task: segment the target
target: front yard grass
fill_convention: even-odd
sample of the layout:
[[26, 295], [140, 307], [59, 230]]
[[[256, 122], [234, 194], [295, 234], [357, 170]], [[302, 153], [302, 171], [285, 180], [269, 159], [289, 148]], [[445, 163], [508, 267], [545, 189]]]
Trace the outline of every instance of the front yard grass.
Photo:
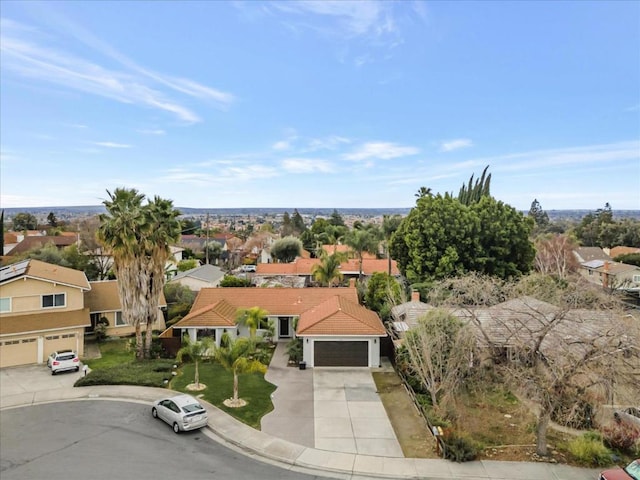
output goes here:
[[200, 362], [199, 367], [200, 382], [208, 387], [200, 392], [193, 392], [186, 389], [187, 385], [193, 383], [194, 377], [194, 364], [184, 364], [178, 376], [173, 379], [170, 385], [172, 389], [184, 392], [202, 398], [244, 423], [259, 430], [261, 418], [272, 410], [271, 394], [275, 391], [276, 386], [266, 381], [261, 373], [245, 374], [239, 375], [239, 397], [247, 401], [247, 405], [240, 408], [229, 408], [224, 405], [223, 400], [233, 397], [233, 374], [215, 362]]

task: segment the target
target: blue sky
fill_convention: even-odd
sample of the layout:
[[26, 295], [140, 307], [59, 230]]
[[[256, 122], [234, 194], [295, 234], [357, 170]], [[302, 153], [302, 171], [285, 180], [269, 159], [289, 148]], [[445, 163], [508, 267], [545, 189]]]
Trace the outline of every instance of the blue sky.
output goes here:
[[0, 84], [1, 207], [99, 205], [115, 187], [133, 187], [150, 197], [156, 195], [173, 200], [176, 206], [210, 208], [243, 207], [411, 207], [421, 185], [441, 193], [458, 191], [461, 184], [490, 164], [493, 196], [525, 211], [536, 197], [544, 209], [598, 209], [608, 201], [614, 209], [640, 209], [640, 2], [551, 2], [381, 2], [241, 2], [14, 2], [2, 1]]

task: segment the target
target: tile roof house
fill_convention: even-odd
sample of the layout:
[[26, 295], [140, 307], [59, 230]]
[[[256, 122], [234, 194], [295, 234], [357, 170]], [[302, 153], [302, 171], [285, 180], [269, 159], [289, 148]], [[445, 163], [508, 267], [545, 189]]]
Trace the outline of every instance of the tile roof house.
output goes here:
[[574, 255], [580, 264], [581, 263], [588, 262], [594, 260], [598, 260], [605, 261], [605, 260], [612, 261], [611, 257], [605, 253], [603, 249], [599, 247], [579, 247], [573, 250]]
[[[85, 305], [89, 308], [90, 324], [86, 330], [87, 335], [93, 333], [99, 319], [104, 318], [108, 321], [107, 331], [106, 332], [107, 336], [127, 336], [135, 333], [135, 327], [126, 323], [123, 318], [122, 311], [122, 304], [118, 290], [118, 285], [116, 280], [106, 280], [90, 282], [91, 290], [85, 292]], [[153, 330], [158, 330], [162, 331], [166, 328], [164, 314], [167, 307], [167, 303], [162, 293], [159, 304], [157, 309], [158, 313], [153, 325]], [[144, 325], [143, 330], [147, 327]]]
[[25, 260], [0, 268], [0, 367], [20, 365], [45, 362], [49, 354], [59, 349], [73, 349], [82, 357], [84, 351], [84, 330], [89, 324], [89, 310], [84, 303], [84, 293], [92, 289], [84, 272], [35, 260]]
[[[256, 272], [254, 276], [254, 282], [257, 286], [268, 285], [283, 285], [290, 284], [292, 277], [298, 277], [300, 286], [305, 286], [313, 284], [312, 274], [314, 266], [321, 264], [322, 259], [312, 258], [307, 259], [298, 257], [294, 262], [288, 263], [280, 263], [258, 264]], [[362, 265], [362, 272], [364, 276], [370, 276], [377, 272], [388, 272], [389, 264], [388, 259], [370, 259], [364, 258]], [[340, 270], [346, 280], [353, 278], [358, 278], [360, 267], [358, 259], [349, 259], [341, 264]], [[400, 272], [395, 261], [392, 260], [391, 271], [391, 276], [399, 276]]]
[[248, 332], [245, 327], [236, 325], [237, 311], [257, 306], [269, 312], [266, 319], [274, 323], [274, 341], [303, 337], [303, 358], [308, 366], [380, 366], [380, 339], [387, 336], [383, 325], [377, 314], [359, 305], [356, 287], [338, 288], [205, 288], [200, 291], [189, 314], [162, 333], [160, 337], [166, 340], [165, 346], [173, 339], [179, 340], [187, 333], [192, 341], [203, 335], [211, 336], [219, 344], [221, 336], [224, 332], [247, 336]]
[[34, 249], [43, 247], [49, 244], [52, 244], [59, 249], [61, 249], [76, 244], [78, 241], [77, 235], [71, 236], [62, 235], [56, 236], [44, 236], [41, 235], [37, 236], [27, 236], [7, 253], [8, 256], [16, 256]]

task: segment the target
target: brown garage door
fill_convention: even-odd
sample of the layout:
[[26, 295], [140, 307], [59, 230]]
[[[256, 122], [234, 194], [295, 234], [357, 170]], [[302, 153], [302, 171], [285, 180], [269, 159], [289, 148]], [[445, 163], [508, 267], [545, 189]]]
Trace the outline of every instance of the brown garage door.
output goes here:
[[324, 366], [368, 366], [368, 341], [314, 341], [314, 365], [319, 367]]

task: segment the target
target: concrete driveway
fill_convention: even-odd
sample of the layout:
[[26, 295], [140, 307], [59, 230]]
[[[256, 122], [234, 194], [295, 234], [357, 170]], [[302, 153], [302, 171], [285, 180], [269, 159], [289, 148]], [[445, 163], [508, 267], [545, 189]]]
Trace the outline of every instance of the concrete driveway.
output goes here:
[[402, 451], [382, 403], [377, 393], [370, 368], [315, 368], [302, 371], [288, 366], [284, 343], [279, 343], [265, 378], [278, 386], [272, 397], [274, 410], [262, 419], [261, 431], [303, 446], [336, 452], [387, 457], [403, 457]]
[[0, 369], [0, 395], [6, 396], [31, 393], [69, 387], [73, 387], [74, 383], [83, 375], [82, 369], [78, 372], [73, 371], [65, 372], [61, 372], [55, 375], [51, 375], [51, 370], [44, 364], [42, 365], [32, 365], [13, 367]]

